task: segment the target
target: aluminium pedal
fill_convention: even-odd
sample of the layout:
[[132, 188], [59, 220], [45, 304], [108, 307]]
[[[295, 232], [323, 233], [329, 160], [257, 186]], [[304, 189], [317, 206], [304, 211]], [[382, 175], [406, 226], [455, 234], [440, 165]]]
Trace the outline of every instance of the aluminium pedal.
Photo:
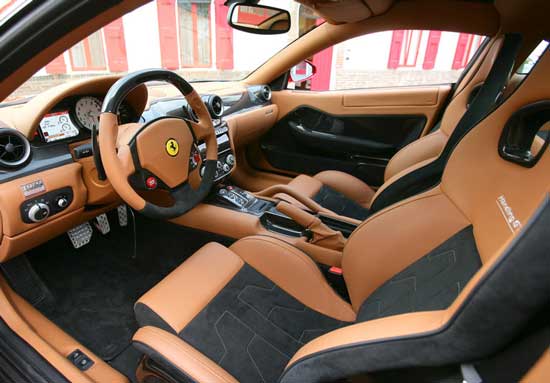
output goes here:
[[86, 222], [71, 229], [67, 233], [72, 244], [75, 249], [77, 249], [89, 243], [92, 237], [93, 231], [92, 227], [89, 222]]
[[126, 227], [128, 224], [128, 213], [127, 206], [124, 204], [117, 206], [118, 219], [120, 227]]
[[110, 226], [109, 221], [107, 215], [104, 213], [99, 215], [95, 218], [95, 222], [94, 226], [104, 235], [108, 234], [110, 231]]

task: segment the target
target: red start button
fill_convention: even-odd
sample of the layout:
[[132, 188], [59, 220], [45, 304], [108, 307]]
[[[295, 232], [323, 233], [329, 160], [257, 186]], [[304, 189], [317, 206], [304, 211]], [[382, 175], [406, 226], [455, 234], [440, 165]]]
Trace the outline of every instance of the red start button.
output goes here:
[[195, 163], [198, 164], [200, 162], [201, 158], [199, 153], [198, 152], [194, 152], [193, 157]]
[[156, 189], [158, 185], [157, 179], [155, 177], [151, 176], [147, 178], [145, 182], [148, 189]]

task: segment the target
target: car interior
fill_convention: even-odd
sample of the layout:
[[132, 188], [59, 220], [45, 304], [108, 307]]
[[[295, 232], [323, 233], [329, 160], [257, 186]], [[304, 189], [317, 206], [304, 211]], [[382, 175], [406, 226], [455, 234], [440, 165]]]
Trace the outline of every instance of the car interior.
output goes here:
[[[268, 383], [273, 382], [550, 382], [550, 141], [550, 101], [549, 2], [542, 0], [292, 0], [284, 1], [132, 0], [59, 0], [13, 1], [0, 4], [0, 125], [0, 380], [10, 382]], [[150, 40], [161, 45], [158, 52], [148, 50]], [[202, 49], [204, 35], [216, 42]], [[93, 36], [102, 36], [104, 46], [94, 45]], [[154, 9], [155, 26], [145, 17]], [[105, 54], [103, 63], [92, 55]]]

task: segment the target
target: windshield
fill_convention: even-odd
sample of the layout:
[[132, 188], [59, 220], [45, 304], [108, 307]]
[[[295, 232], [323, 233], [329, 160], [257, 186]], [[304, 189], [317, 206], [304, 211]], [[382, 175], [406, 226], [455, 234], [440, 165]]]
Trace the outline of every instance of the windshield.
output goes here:
[[[40, 70], [3, 102], [9, 102], [31, 97], [54, 86], [74, 79], [111, 74], [122, 74], [148, 68], [162, 68], [175, 71], [189, 81], [229, 81], [242, 79], [291, 42], [320, 23], [316, 16], [292, 0], [264, 0], [259, 3], [289, 10], [293, 25], [288, 33], [277, 35], [256, 35], [232, 29], [227, 22], [228, 7], [224, 5], [225, 0], [155, 0], [127, 14], [92, 34], [69, 49]], [[22, 1], [8, 1], [6, 12], [16, 5]], [[255, 17], [251, 14], [242, 16]]]

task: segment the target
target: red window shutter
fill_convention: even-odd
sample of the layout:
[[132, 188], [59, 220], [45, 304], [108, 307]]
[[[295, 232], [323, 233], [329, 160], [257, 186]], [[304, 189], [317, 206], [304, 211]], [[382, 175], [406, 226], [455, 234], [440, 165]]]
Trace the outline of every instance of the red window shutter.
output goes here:
[[63, 54], [62, 54], [46, 65], [45, 69], [48, 74], [57, 74], [66, 73], [67, 71], [66, 64], [64, 59]]
[[111, 72], [124, 72], [128, 71], [128, 67], [123, 24], [121, 17], [104, 27], [104, 32], [106, 47], [109, 68]]
[[429, 70], [434, 68], [441, 36], [441, 31], [430, 31], [428, 36], [428, 40], [424, 60], [423, 65], [423, 69]]
[[399, 67], [400, 59], [405, 32], [404, 30], [395, 30], [392, 35], [392, 39], [390, 47], [390, 52], [388, 62], [388, 69], [395, 69]]
[[452, 65], [452, 69], [462, 69], [465, 65], [465, 56], [468, 50], [469, 41], [471, 34], [461, 33], [460, 32], [459, 36]]
[[332, 67], [333, 47], [330, 47], [314, 55], [313, 59], [313, 63], [316, 68], [316, 73], [311, 79], [311, 85], [310, 89], [313, 91], [324, 91], [329, 90], [330, 86], [331, 72]]
[[219, 69], [224, 69], [228, 70], [233, 69], [234, 65], [233, 56], [233, 29], [227, 24], [228, 7], [224, 5], [225, 0], [216, 0], [215, 16], [216, 38], [216, 67]]
[[179, 69], [178, 46], [176, 24], [176, 15], [175, 0], [157, 0], [157, 5], [159, 29], [159, 34], [161, 54], [161, 60], [163, 68], [168, 69]]

